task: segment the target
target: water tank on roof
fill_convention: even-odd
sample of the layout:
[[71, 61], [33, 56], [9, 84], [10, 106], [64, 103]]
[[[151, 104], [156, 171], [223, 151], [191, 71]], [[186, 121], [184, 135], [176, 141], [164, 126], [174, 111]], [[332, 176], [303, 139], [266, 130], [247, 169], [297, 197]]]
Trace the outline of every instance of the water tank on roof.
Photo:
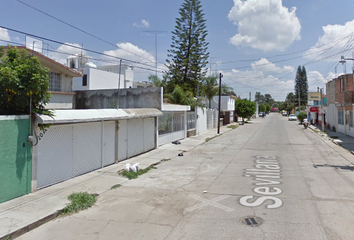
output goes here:
[[97, 67], [94, 63], [90, 62], [88, 62], [85, 64], [85, 68], [97, 68]]

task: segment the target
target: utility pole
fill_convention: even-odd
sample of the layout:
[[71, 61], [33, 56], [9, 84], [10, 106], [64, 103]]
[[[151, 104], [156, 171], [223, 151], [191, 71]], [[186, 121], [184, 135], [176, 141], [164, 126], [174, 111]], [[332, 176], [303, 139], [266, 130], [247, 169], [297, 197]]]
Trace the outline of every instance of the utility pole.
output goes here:
[[322, 93], [323, 89], [323, 88], [320, 89], [321, 99], [320, 97], [321, 101], [321, 113], [322, 115], [321, 128], [324, 133], [324, 119], [325, 121], [324, 117], [325, 117], [323, 106], [323, 96], [322, 98], [323, 92]]
[[120, 85], [121, 71], [121, 67], [122, 61], [120, 58], [119, 72], [119, 76], [118, 85], [118, 89], [120, 89]]
[[210, 72], [209, 75], [212, 75], [212, 59], [215, 59], [219, 57], [209, 57], [210, 61], [209, 64], [210, 62], [210, 70], [209, 68]]
[[149, 33], [154, 35], [155, 37], [155, 74], [157, 77], [157, 38], [158, 34], [167, 33], [167, 31], [144, 31], [145, 33]]
[[249, 101], [251, 101], [251, 92], [249, 92]]
[[300, 97], [300, 84], [298, 87], [298, 95], [299, 103], [299, 107], [298, 108], [300, 114], [300, 106], [301, 102]]
[[217, 134], [220, 134], [220, 118], [221, 102], [221, 81], [223, 76], [220, 72], [219, 83], [219, 94], [218, 109], [218, 127]]

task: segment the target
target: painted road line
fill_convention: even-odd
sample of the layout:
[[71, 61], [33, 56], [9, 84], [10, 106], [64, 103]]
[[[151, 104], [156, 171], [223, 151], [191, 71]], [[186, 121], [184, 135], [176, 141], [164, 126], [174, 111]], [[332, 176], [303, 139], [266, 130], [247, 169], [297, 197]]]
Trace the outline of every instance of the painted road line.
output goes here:
[[200, 197], [192, 194], [188, 196], [202, 202], [196, 205], [189, 207], [184, 210], [188, 211], [192, 211], [196, 209], [201, 208], [206, 206], [211, 205], [215, 207], [219, 208], [225, 211], [230, 212], [234, 210], [234, 209], [224, 206], [218, 203], [217, 202], [225, 199], [231, 197], [226, 195], [225, 195], [217, 197], [211, 200], [208, 200]]

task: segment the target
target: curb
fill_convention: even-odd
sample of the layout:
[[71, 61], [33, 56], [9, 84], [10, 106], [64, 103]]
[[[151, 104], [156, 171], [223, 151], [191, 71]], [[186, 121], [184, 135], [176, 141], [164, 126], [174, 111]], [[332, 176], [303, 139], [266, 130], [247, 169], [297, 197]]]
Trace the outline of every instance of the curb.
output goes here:
[[[60, 213], [64, 208], [57, 210], [53, 213], [51, 213], [44, 217], [34, 222], [27, 225], [16, 230], [11, 231], [3, 236], [0, 237], [0, 240], [11, 240], [19, 237], [24, 234], [33, 230], [50, 221], [53, 220], [58, 217]], [[154, 167], [161, 164], [165, 162], [166, 161], [160, 160], [158, 161], [154, 160], [150, 165], [149, 163], [147, 167]], [[117, 175], [120, 172], [124, 171], [125, 164], [125, 160], [122, 160], [124, 161], [118, 162], [122, 164], [121, 168], [117, 171]], [[206, 139], [210, 141], [222, 135], [222, 133], [219, 134]], [[225, 130], [224, 133], [228, 132], [234, 129], [230, 128]], [[204, 144], [208, 141], [202, 141], [201, 143], [196, 146], [199, 146]], [[174, 157], [178, 157], [176, 156], [171, 156], [171, 161]], [[108, 188], [105, 192], [110, 190], [110, 188]], [[131, 159], [126, 159], [126, 160], [130, 160]], [[129, 181], [129, 179], [126, 180]], [[99, 168], [98, 171], [100, 170]]]
[[49, 215], [30, 224], [12, 232], [7, 234], [4, 236], [0, 238], [0, 240], [10, 240], [18, 237], [48, 222], [56, 218], [59, 214], [61, 210], [57, 210], [57, 211]]

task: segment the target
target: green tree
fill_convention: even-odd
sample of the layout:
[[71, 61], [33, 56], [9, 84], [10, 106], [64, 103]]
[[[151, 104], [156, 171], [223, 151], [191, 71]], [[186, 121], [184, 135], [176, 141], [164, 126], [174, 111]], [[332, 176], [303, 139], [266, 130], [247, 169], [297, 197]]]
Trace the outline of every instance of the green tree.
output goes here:
[[262, 92], [256, 92], [255, 95], [255, 102], [258, 102], [260, 104], [264, 102], [265, 100], [264, 94], [263, 96], [261, 93]]
[[258, 105], [259, 112], [266, 112], [266, 105], [262, 103]]
[[250, 118], [256, 111], [256, 106], [255, 102], [250, 101], [247, 99], [237, 99], [235, 102], [235, 111], [237, 115], [238, 116], [244, 118]]
[[304, 66], [298, 66], [297, 72], [295, 78], [295, 88], [294, 90], [295, 96], [297, 99], [297, 100], [294, 105], [298, 105], [299, 100], [298, 99], [300, 95], [300, 105], [305, 105], [307, 104], [308, 94], [308, 82], [306, 70]]
[[206, 40], [207, 32], [204, 18], [204, 14], [201, 8], [201, 0], [185, 0], [179, 10], [180, 17], [176, 19], [176, 24], [175, 29], [172, 33], [172, 41], [171, 48], [168, 52], [168, 57], [166, 65], [168, 68], [168, 73], [171, 79], [168, 83], [168, 89], [172, 90], [175, 85], [179, 85], [185, 90], [191, 91], [196, 96], [197, 87], [198, 85], [206, 74], [207, 70], [206, 66], [208, 62], [209, 53], [207, 47], [209, 43]]
[[180, 86], [176, 85], [176, 86], [172, 93], [166, 94], [164, 94], [164, 98], [167, 98], [169, 102], [170, 103], [183, 105], [187, 105], [191, 106], [191, 110], [193, 111], [194, 110], [196, 106], [202, 106], [201, 101], [200, 99], [194, 98], [192, 93], [189, 91], [184, 91]]
[[288, 93], [286, 98], [285, 101], [286, 102], [290, 104], [294, 104], [296, 100], [296, 98], [294, 94], [295, 93], [289, 92], [291, 93]]
[[307, 113], [305, 112], [300, 112], [297, 117], [301, 124], [302, 124], [303, 121], [306, 117], [307, 119]]
[[48, 92], [49, 86], [49, 73], [48, 69], [44, 68], [36, 57], [27, 55], [24, 49], [20, 51], [15, 47], [9, 46], [5, 55], [3, 46], [0, 51], [0, 115], [21, 114], [29, 114], [31, 105], [32, 109], [32, 112], [49, 113], [49, 111], [45, 109], [45, 105], [49, 102], [51, 94]]
[[210, 109], [211, 107], [211, 101], [213, 97], [214, 96], [218, 95], [219, 89], [219, 88], [216, 75], [213, 75], [206, 77], [203, 82], [201, 94], [207, 98], [208, 99], [209, 107]]
[[229, 95], [236, 96], [236, 93], [235, 93], [233, 88], [229, 86], [225, 83], [222, 83], [221, 88], [221, 94], [224, 95]]
[[264, 104], [266, 108], [266, 111], [264, 112], [270, 112], [271, 108], [270, 104], [267, 102]]
[[265, 100], [264, 101], [270, 105], [271, 105], [276, 102], [275, 101], [272, 97], [271, 94], [265, 94], [264, 96]]
[[152, 83], [154, 87], [163, 87], [165, 92], [165, 88], [167, 87], [167, 83], [169, 79], [169, 77], [166, 73], [164, 74], [162, 79], [160, 78], [156, 75], [150, 75], [148, 78], [148, 80]]

